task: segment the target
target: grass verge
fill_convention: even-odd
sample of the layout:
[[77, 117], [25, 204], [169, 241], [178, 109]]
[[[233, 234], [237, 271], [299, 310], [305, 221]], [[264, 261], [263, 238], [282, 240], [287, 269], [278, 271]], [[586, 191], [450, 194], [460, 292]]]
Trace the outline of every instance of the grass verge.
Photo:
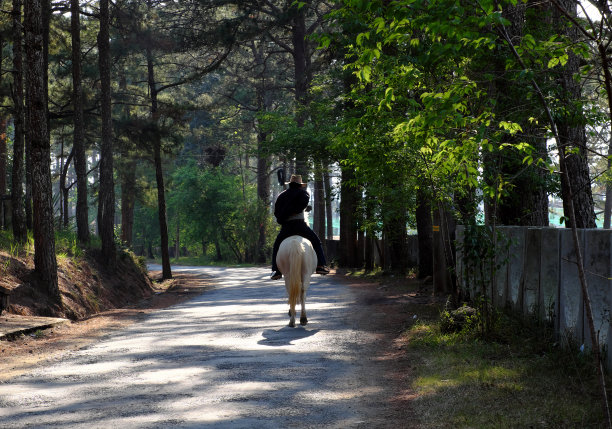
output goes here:
[[420, 416], [423, 427], [430, 428], [598, 428], [604, 426], [595, 372], [591, 364], [591, 357], [574, 348], [570, 349], [562, 348], [545, 333], [532, 329], [520, 322], [503, 316], [503, 327], [496, 330], [494, 339], [483, 339], [471, 332], [447, 334], [441, 332], [439, 321], [419, 322], [404, 332], [405, 352], [415, 361], [412, 387], [418, 397], [413, 403], [416, 413]]

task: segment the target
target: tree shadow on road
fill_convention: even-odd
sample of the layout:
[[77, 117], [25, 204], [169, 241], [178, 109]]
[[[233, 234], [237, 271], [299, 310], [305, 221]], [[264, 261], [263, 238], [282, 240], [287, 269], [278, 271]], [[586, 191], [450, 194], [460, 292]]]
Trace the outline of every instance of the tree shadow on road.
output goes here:
[[277, 330], [270, 329], [264, 330], [262, 334], [264, 338], [258, 342], [259, 345], [263, 345], [277, 347], [291, 345], [293, 345], [292, 342], [312, 336], [318, 333], [319, 329], [309, 330], [301, 326], [294, 328], [286, 326]]

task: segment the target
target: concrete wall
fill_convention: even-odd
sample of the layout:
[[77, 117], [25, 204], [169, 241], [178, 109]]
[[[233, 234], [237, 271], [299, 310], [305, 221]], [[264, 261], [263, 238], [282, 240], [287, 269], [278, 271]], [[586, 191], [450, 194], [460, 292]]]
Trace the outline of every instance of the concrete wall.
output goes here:
[[[497, 227], [502, 237], [495, 257], [500, 268], [488, 280], [487, 284], [494, 286], [487, 291], [487, 296], [493, 295], [492, 303], [500, 307], [508, 307], [527, 316], [535, 316], [542, 320], [553, 321], [558, 336], [589, 347], [591, 343], [579, 278], [571, 230], [554, 228], [510, 227]], [[612, 303], [612, 231], [599, 229], [579, 229], [579, 240], [584, 262], [595, 327], [602, 347], [608, 344], [608, 339], [612, 339], [612, 326], [610, 322], [610, 307]], [[461, 249], [464, 233], [464, 226], [457, 226], [457, 273], [460, 287], [471, 296], [479, 292], [474, 285], [479, 283], [475, 275], [466, 277], [467, 268]], [[612, 370], [612, 353], [608, 353], [608, 368]]]

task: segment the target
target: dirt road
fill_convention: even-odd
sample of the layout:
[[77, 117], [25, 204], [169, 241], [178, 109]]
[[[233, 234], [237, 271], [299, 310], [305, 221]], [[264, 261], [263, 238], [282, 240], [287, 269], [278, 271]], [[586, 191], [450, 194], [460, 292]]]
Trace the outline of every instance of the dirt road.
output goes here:
[[329, 277], [314, 276], [307, 298], [309, 324], [305, 327], [289, 328], [284, 282], [267, 280], [268, 270], [257, 268], [221, 268], [183, 267], [187, 271], [204, 273], [217, 278], [215, 288], [191, 300], [154, 313], [126, 329], [114, 332], [86, 349], [69, 352], [51, 362], [0, 386], [0, 427], [158, 428], [175, 427], [204, 428], [294, 428], [415, 427], [405, 403], [398, 401], [398, 384], [389, 378], [389, 359], [390, 331], [378, 329], [389, 315], [350, 287]]

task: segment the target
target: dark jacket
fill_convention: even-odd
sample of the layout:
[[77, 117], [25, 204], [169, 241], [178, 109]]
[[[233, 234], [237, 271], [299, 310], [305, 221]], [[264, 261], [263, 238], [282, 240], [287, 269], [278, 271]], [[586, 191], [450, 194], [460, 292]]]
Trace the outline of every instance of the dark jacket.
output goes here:
[[310, 196], [304, 188], [300, 187], [299, 188], [289, 187], [290, 188], [279, 194], [275, 203], [275, 207], [274, 214], [278, 223], [282, 225], [288, 217], [304, 211], [308, 204]]

